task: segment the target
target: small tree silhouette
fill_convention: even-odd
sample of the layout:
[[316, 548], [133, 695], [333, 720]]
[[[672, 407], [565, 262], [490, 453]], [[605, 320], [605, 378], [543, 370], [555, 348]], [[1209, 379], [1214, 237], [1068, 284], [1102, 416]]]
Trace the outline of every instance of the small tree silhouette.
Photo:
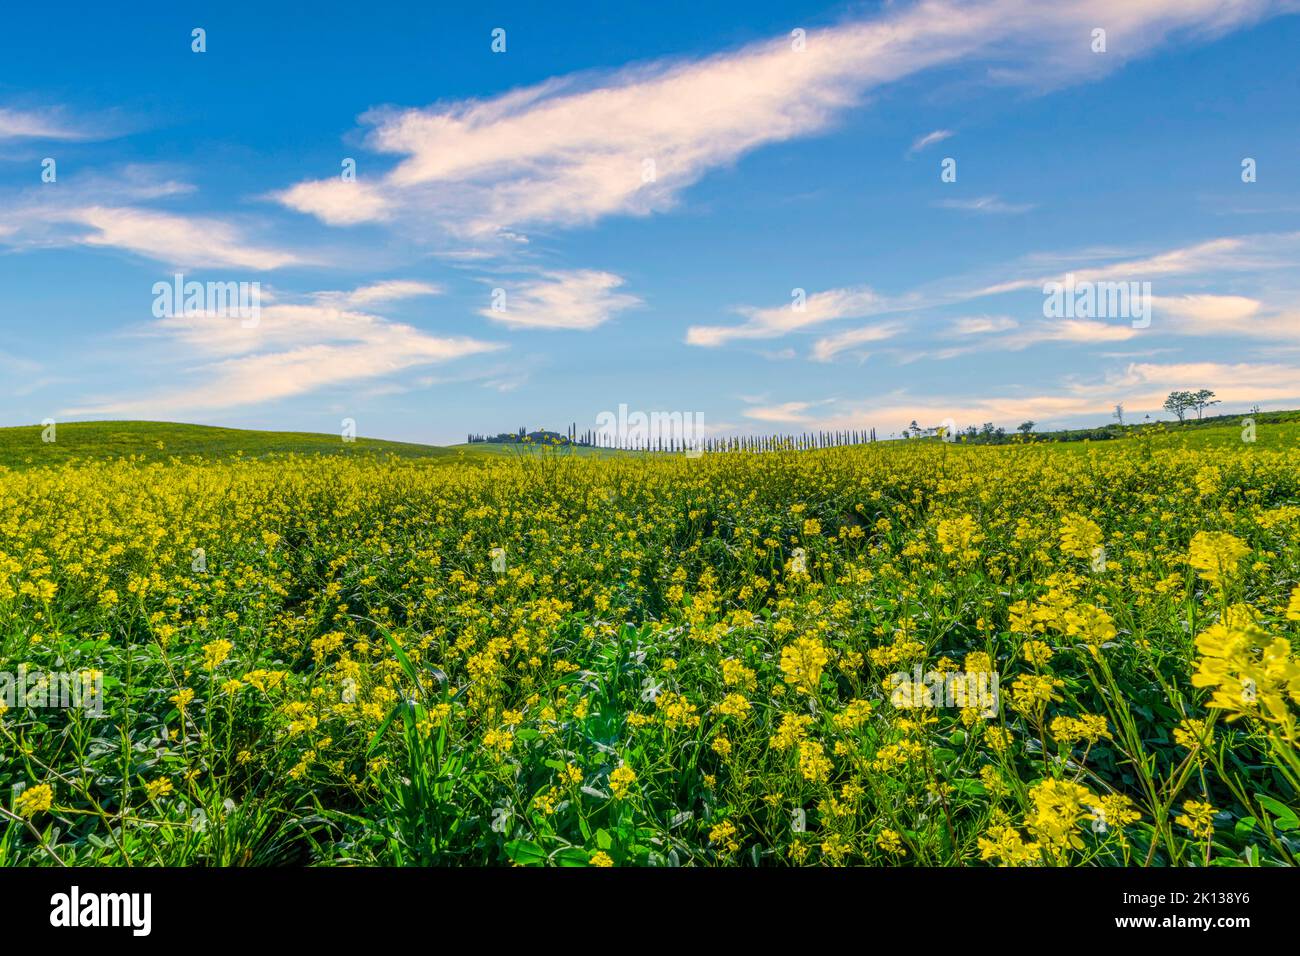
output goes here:
[[1194, 404], [1194, 397], [1191, 392], [1183, 391], [1173, 391], [1168, 396], [1163, 405], [1164, 409], [1174, 413], [1177, 417], [1180, 423], [1184, 422], [1186, 413]]
[[1214, 398], [1215, 393], [1211, 390], [1207, 389], [1201, 389], [1190, 395], [1191, 405], [1196, 411], [1198, 420], [1202, 419], [1203, 411], [1214, 404], [1218, 404], [1221, 402]]

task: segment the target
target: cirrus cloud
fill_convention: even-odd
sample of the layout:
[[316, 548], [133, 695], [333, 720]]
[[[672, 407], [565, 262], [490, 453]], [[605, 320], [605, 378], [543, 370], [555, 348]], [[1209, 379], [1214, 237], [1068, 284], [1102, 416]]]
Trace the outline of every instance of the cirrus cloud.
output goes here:
[[[810, 30], [802, 47], [786, 36], [696, 60], [666, 60], [637, 65], [609, 74], [573, 74], [485, 99], [456, 101], [423, 108], [372, 110], [360, 119], [370, 129], [366, 143], [377, 152], [398, 157], [396, 165], [364, 183], [327, 179], [298, 182], [274, 195], [286, 206], [338, 226], [405, 219], [415, 228], [433, 220], [453, 235], [488, 238], [536, 226], [579, 226], [612, 215], [645, 215], [674, 207], [687, 187], [760, 147], [824, 132], [873, 90], [932, 69], [997, 58], [1000, 80], [1046, 87], [1109, 70], [1164, 43], [1173, 34], [1202, 37], [1224, 32], [1288, 8], [1285, 0], [1143, 0], [1061, 0], [1048, 4], [1017, 0], [928, 0], [888, 9], [876, 17]], [[1098, 58], [1084, 41], [1098, 22], [1107, 25], [1110, 53]], [[982, 211], [1012, 211], [1010, 204], [984, 204]], [[917, 148], [941, 138], [942, 129], [918, 141]]]
[[161, 340], [171, 361], [184, 363], [185, 385], [138, 396], [100, 399], [68, 410], [64, 414], [156, 414], [157, 409], [204, 411], [270, 402], [331, 387], [387, 379], [406, 370], [487, 354], [505, 348], [503, 344], [461, 336], [440, 336], [366, 312], [330, 305], [316, 294], [310, 303], [277, 303], [261, 309], [255, 326], [236, 316], [210, 313], [180, 314], [162, 318], [140, 331], [143, 340]]
[[617, 291], [625, 283], [623, 278], [612, 273], [596, 270], [549, 271], [538, 278], [499, 287], [504, 294], [498, 300], [500, 308], [489, 306], [479, 310], [479, 315], [514, 329], [591, 330], [605, 323], [622, 311], [640, 305], [642, 300], [633, 295]]

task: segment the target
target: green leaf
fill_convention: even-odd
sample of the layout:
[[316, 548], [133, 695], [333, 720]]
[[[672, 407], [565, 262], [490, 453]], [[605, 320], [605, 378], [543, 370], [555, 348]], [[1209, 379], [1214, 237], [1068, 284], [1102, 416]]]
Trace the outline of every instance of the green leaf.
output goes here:
[[1284, 831], [1300, 829], [1300, 819], [1293, 810], [1275, 799], [1262, 794], [1256, 793], [1254, 796], [1259, 803], [1273, 813], [1277, 818], [1274, 822], [1274, 827], [1279, 830]]
[[512, 861], [527, 866], [543, 865], [547, 860], [547, 855], [535, 842], [523, 840], [514, 840], [506, 843], [505, 850]]
[[401, 646], [388, 630], [384, 627], [383, 634], [401, 665], [406, 676], [414, 682], [423, 695], [423, 686], [419, 679], [418, 672]]
[[367, 755], [371, 754], [382, 737], [391, 725], [401, 708], [400, 701], [392, 710], [381, 726], [377, 730], [370, 740], [367, 749]]
[[567, 847], [556, 852], [553, 859], [558, 865], [568, 867], [585, 867], [591, 865], [586, 851], [577, 847]]

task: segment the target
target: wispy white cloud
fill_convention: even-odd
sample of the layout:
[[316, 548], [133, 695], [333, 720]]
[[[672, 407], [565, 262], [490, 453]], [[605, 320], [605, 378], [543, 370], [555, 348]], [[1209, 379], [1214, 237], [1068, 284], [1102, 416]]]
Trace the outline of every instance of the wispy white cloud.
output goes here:
[[788, 305], [761, 308], [750, 306], [739, 306], [734, 310], [748, 319], [743, 324], [730, 326], [691, 326], [684, 341], [690, 345], [709, 347], [721, 346], [733, 340], [777, 338], [798, 330], [844, 318], [860, 318], [900, 308], [900, 304], [886, 299], [869, 287], [859, 286], [827, 290], [793, 297]]
[[191, 216], [132, 206], [86, 205], [28, 203], [0, 212], [0, 241], [18, 248], [64, 248], [72, 246], [119, 249], [175, 267], [225, 267], [264, 271], [312, 262], [309, 258], [291, 249], [261, 244], [249, 239], [245, 229], [224, 220], [203, 216]]
[[96, 129], [89, 125], [78, 123], [69, 119], [64, 108], [53, 107], [36, 110], [21, 110], [12, 108], [0, 107], [0, 140], [25, 139], [48, 140], [82, 140], [102, 138], [106, 131]]
[[[876, 17], [810, 31], [801, 50], [784, 37], [694, 61], [674, 60], [643, 64], [611, 74], [568, 76], [484, 100], [464, 100], [421, 109], [375, 110], [363, 117], [371, 148], [400, 158], [395, 167], [362, 183], [336, 179], [303, 181], [278, 194], [284, 205], [334, 224], [389, 221], [436, 222], [459, 236], [488, 237], [535, 226], [576, 226], [617, 214], [643, 215], [671, 208], [687, 187], [759, 147], [823, 132], [870, 91], [929, 69], [997, 57], [1002, 81], [1050, 86], [1110, 70], [1172, 38], [1219, 34], [1287, 8], [1290, 0], [1144, 0], [1062, 0], [1049, 4], [1018, 0], [930, 0], [887, 9]], [[1106, 23], [1111, 51], [1103, 58], [1092, 53], [1087, 41], [1095, 24]]]
[[441, 295], [445, 290], [438, 284], [414, 280], [385, 280], [364, 286], [349, 292], [324, 292], [315, 294], [319, 301], [360, 308], [416, 297]]
[[909, 156], [921, 151], [932, 145], [939, 143], [950, 138], [954, 135], [953, 131], [945, 129], [938, 129], [917, 138], [911, 145], [907, 153]]
[[[1206, 387], [1214, 390], [1226, 408], [1244, 409], [1256, 404], [1292, 408], [1300, 398], [1300, 367], [1283, 363], [1230, 363], [1200, 362], [1168, 363], [1139, 362], [1089, 379], [1071, 379], [1054, 391], [1036, 393], [1016, 386], [974, 398], [967, 394], [913, 396], [900, 389], [871, 399], [825, 402], [793, 401], [769, 407], [778, 415], [787, 409], [796, 418], [774, 419], [751, 415], [759, 420], [788, 420], [812, 428], [833, 430], [876, 427], [883, 435], [913, 420], [931, 427], [950, 417], [961, 427], [989, 422], [1010, 429], [1027, 419], [1035, 420], [1041, 428], [1063, 426], [1074, 421], [1108, 415], [1118, 401], [1123, 403], [1133, 419], [1145, 414], [1160, 417], [1162, 403], [1170, 391]], [[808, 414], [815, 406], [825, 406], [824, 414]]]
[[29, 375], [35, 374], [41, 369], [41, 365], [34, 361], [5, 351], [0, 348], [0, 367], [14, 374]]
[[212, 215], [196, 215], [153, 208], [152, 203], [179, 199], [197, 192], [171, 165], [135, 163], [102, 170], [79, 171], [69, 176], [60, 168], [57, 185], [44, 184], [0, 198], [0, 243], [22, 250], [78, 247], [119, 249], [178, 268], [215, 267], [264, 271], [295, 265], [319, 264], [318, 257], [253, 237], [261, 222], [249, 219], [234, 220]]
[[347, 181], [337, 178], [301, 183], [271, 196], [289, 208], [314, 215], [328, 225], [347, 226], [370, 222], [384, 222], [391, 218], [397, 205], [385, 188], [358, 180]]
[[618, 291], [626, 282], [622, 277], [598, 270], [549, 271], [536, 278], [514, 283], [502, 283], [496, 287], [504, 291], [504, 296], [493, 295], [500, 309], [490, 305], [480, 310], [479, 314], [493, 321], [515, 329], [590, 330], [602, 325], [623, 311], [641, 304], [642, 300], [633, 295]]
[[96, 400], [68, 410], [63, 414], [157, 414], [160, 408], [169, 412], [214, 410], [274, 401], [335, 386], [383, 380], [406, 370], [491, 353], [506, 346], [463, 336], [434, 336], [414, 327], [365, 312], [323, 304], [316, 296], [315, 301], [310, 303], [284, 303], [262, 308], [256, 325], [250, 328], [239, 317], [213, 314], [181, 315], [163, 318], [143, 329], [142, 336], [167, 343], [168, 354], [183, 365], [187, 384], [146, 394]]
[[1002, 315], [989, 316], [985, 315], [961, 317], [951, 322], [949, 328], [951, 334], [961, 336], [983, 335], [999, 333], [1017, 328], [1019, 323], [1014, 319], [1008, 316]]
[[1233, 295], [1194, 294], [1190, 295], [1153, 297], [1153, 306], [1163, 312], [1212, 327], [1222, 323], [1241, 323], [1258, 314], [1262, 304], [1258, 299]]
[[268, 402], [316, 391], [325, 387], [372, 379], [431, 363], [444, 362], [489, 351], [498, 347], [466, 338], [435, 338], [408, 327], [393, 324], [378, 327], [370, 337], [354, 343], [309, 345], [278, 352], [261, 353], [216, 362], [193, 370], [195, 376], [204, 380], [202, 385], [190, 385], [142, 398], [106, 402], [71, 411], [67, 414], [156, 414], [161, 407], [170, 410], [218, 409]]
[[1010, 338], [1013, 347], [1020, 348], [1039, 342], [1108, 343], [1128, 341], [1142, 332], [1131, 324], [1084, 319], [1056, 319], [1040, 321], [1036, 326]]
[[[687, 330], [687, 344], [717, 347], [736, 340], [779, 338], [804, 329], [850, 318], [904, 316], [908, 325], [929, 326], [936, 320], [927, 313], [1015, 293], [1035, 292], [1030, 316], [1019, 319], [1000, 313], [944, 319], [948, 327], [927, 350], [903, 354], [901, 361], [950, 357], [980, 350], [1018, 350], [1044, 342], [1099, 344], [1128, 341], [1140, 333], [1180, 336], [1233, 336], [1291, 342], [1300, 340], [1296, 291], [1284, 289], [1265, 294], [1264, 281], [1268, 273], [1293, 271], [1300, 265], [1300, 233], [1222, 237], [1136, 257], [1114, 250], [1088, 250], [1073, 257], [1034, 257], [1066, 260], [1066, 271], [1026, 275], [1034, 260], [997, 267], [1018, 276], [990, 282], [959, 276], [945, 278], [896, 295], [883, 295], [864, 285], [819, 291], [807, 296], [805, 306], [739, 307], [734, 310], [748, 320], [731, 326], [694, 326]], [[1069, 281], [1075, 284], [1108, 282], [1143, 283], [1168, 291], [1150, 296], [1151, 330], [1137, 329], [1127, 319], [1044, 318], [1041, 296], [1045, 285]], [[859, 333], [872, 342], [889, 335], [852, 330], [824, 337], [815, 345], [811, 358], [824, 362], [857, 343], [852, 336]], [[1205, 291], [1207, 285], [1220, 287], [1245, 280], [1261, 289], [1256, 295]], [[983, 339], [978, 344], [947, 341], [951, 339]], [[898, 330], [893, 321], [871, 327]]]
[[1300, 342], [1300, 309], [1296, 305], [1296, 296], [1294, 292], [1285, 295], [1281, 301], [1269, 301], [1242, 295], [1196, 294], [1152, 297], [1152, 312], [1163, 323], [1183, 334], [1205, 336], [1235, 336], [1285, 343]]
[[815, 361], [827, 362], [841, 353], [855, 349], [859, 346], [892, 338], [903, 330], [903, 326], [897, 322], [887, 324], [871, 325], [849, 330], [818, 339], [814, 344], [810, 355]]
[[747, 419], [776, 424], [805, 424], [812, 421], [809, 412], [818, 406], [828, 404], [826, 400], [820, 402], [804, 401], [794, 401], [774, 405], [754, 406], [744, 409], [742, 413]]
[[1064, 282], [1071, 277], [1075, 283], [1110, 281], [1152, 281], [1183, 276], [1207, 276], [1225, 272], [1256, 272], [1279, 268], [1292, 268], [1300, 258], [1300, 232], [1293, 233], [1257, 234], [1215, 238], [1135, 258], [1116, 251], [1106, 257], [1115, 261], [1097, 262], [1098, 256], [1086, 252], [1067, 258], [1069, 265], [1054, 271], [998, 282], [964, 292], [964, 298], [974, 298], [1028, 289], [1040, 289], [1047, 283]]
[[511, 376], [488, 379], [482, 382], [482, 387], [492, 389], [500, 393], [508, 393], [517, 389], [528, 381], [528, 374], [520, 374]]
[[82, 245], [119, 248], [171, 265], [186, 267], [236, 267], [262, 271], [305, 263], [301, 256], [288, 250], [255, 245], [246, 238], [240, 229], [224, 221], [203, 217], [192, 217], [129, 207], [85, 207], [66, 211], [60, 214], [64, 220], [86, 226], [90, 230], [77, 239]]
[[938, 200], [931, 204], [936, 207], [988, 214], [1021, 214], [1036, 208], [1036, 204], [1028, 203], [1014, 203], [1008, 202], [995, 195], [990, 195], [966, 199], [950, 199]]

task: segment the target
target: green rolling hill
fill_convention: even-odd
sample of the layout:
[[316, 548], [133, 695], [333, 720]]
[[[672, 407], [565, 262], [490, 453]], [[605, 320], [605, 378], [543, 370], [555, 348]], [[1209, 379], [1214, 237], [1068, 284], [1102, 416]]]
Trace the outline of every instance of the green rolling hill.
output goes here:
[[[17, 469], [89, 459], [102, 460], [133, 456], [148, 461], [165, 461], [173, 457], [229, 458], [238, 455], [255, 458], [286, 454], [351, 456], [360, 455], [392, 455], [441, 463], [482, 461], [498, 457], [546, 453], [542, 448], [516, 444], [479, 443], [438, 446], [357, 437], [354, 442], [344, 442], [339, 434], [267, 431], [150, 421], [63, 422], [56, 426], [55, 442], [43, 442], [41, 425], [0, 428], [0, 466]], [[604, 456], [636, 453], [574, 447], [557, 448], [555, 453]]]
[[54, 442], [43, 442], [41, 425], [0, 428], [0, 465], [16, 468], [62, 463], [75, 459], [109, 459], [130, 456], [162, 461], [172, 457], [201, 456], [218, 459], [241, 454], [248, 457], [288, 454], [315, 454], [344, 455], [389, 454], [407, 458], [443, 459], [452, 461], [471, 456], [450, 448], [356, 437], [355, 442], [344, 442], [339, 435], [298, 432], [274, 432], [148, 421], [103, 421], [58, 424]]
[[[552, 453], [603, 457], [648, 454], [641, 452], [567, 446], [552, 449], [528, 445], [481, 443], [435, 446], [358, 437], [354, 442], [344, 442], [338, 434], [265, 431], [149, 421], [105, 421], [59, 423], [55, 442], [43, 442], [41, 425], [0, 428], [0, 467], [19, 469], [83, 460], [103, 460], [133, 456], [146, 461], [165, 461], [174, 457], [228, 458], [238, 455], [255, 458], [289, 454], [346, 456], [375, 455], [427, 460], [433, 463], [474, 463], [502, 457]], [[1078, 439], [1092, 436], [1083, 431], [1039, 433], [1031, 439], [1036, 443], [1051, 442], [1064, 451], [1075, 452], [1147, 441], [1154, 447], [1180, 446], [1205, 449], [1241, 443], [1241, 415], [1185, 424], [1144, 425], [1121, 430], [1113, 426], [1086, 442]], [[1300, 440], [1300, 412], [1275, 412], [1258, 414], [1257, 448], [1294, 448]], [[928, 444], [939, 439], [921, 439]]]

